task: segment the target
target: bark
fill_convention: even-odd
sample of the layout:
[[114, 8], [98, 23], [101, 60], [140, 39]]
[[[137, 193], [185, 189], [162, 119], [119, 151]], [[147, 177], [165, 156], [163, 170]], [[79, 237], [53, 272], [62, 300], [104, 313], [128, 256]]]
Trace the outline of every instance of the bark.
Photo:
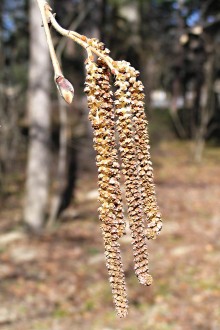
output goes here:
[[42, 23], [39, 10], [34, 0], [30, 0], [30, 59], [29, 82], [28, 110], [30, 125], [30, 131], [28, 157], [27, 173], [26, 194], [24, 213], [24, 221], [31, 230], [38, 233], [42, 228], [44, 223], [48, 194], [49, 173], [50, 151], [50, 73], [51, 69], [48, 48], [44, 31], [41, 25]]
[[169, 111], [170, 115], [177, 133], [180, 138], [183, 139], [187, 137], [186, 131], [185, 130], [182, 124], [178, 114], [178, 109], [177, 105], [178, 99], [181, 95], [181, 83], [179, 77], [175, 77], [175, 78], [172, 84], [172, 96], [171, 103]]
[[62, 201], [63, 193], [65, 189], [67, 182], [67, 174], [66, 176], [67, 170], [67, 156], [68, 134], [68, 122], [67, 109], [66, 105], [59, 95], [58, 94], [59, 106], [60, 127], [59, 146], [58, 162], [57, 173], [57, 182], [58, 186], [55, 194], [52, 200], [52, 202], [49, 221], [48, 222], [48, 227], [51, 227], [54, 223], [58, 216], [59, 211]]
[[215, 109], [214, 97], [213, 88], [214, 81], [215, 63], [215, 55], [210, 55], [204, 68], [205, 74], [205, 83], [203, 87], [202, 93], [205, 97], [202, 103], [200, 98], [200, 102], [201, 103], [200, 119], [200, 124], [196, 134], [195, 143], [194, 158], [196, 162], [201, 162], [202, 158], [202, 156], [205, 144], [205, 141], [208, 129], [208, 125], [211, 120], [213, 117]]
[[[20, 134], [18, 124], [19, 113], [18, 104], [18, 100], [20, 92], [19, 84], [13, 84], [13, 55], [10, 54], [10, 58], [8, 51], [13, 49], [5, 43], [4, 36], [7, 31], [3, 23], [4, 7], [5, 4], [3, 0], [0, 4], [0, 53], [1, 51], [0, 60], [0, 142], [0, 181], [3, 186], [7, 173], [11, 172], [15, 163], [16, 158], [17, 154], [17, 150], [20, 142]], [[9, 57], [11, 62], [7, 64]]]

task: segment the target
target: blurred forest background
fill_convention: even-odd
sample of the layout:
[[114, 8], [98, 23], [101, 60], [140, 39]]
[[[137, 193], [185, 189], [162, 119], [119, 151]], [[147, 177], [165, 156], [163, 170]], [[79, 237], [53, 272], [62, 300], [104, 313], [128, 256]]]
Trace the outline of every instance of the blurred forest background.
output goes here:
[[64, 75], [74, 84], [75, 96], [72, 106], [66, 106], [57, 94], [43, 28], [37, 5], [34, 0], [0, 0], [0, 225], [0, 327], [4, 330], [67, 330], [71, 329], [120, 330], [147, 329], [162, 330], [220, 330], [220, 203], [220, 1], [216, 0], [132, 0], [77, 0], [49, 1], [62, 27], [75, 30], [89, 37], [95, 37], [104, 42], [115, 60], [127, 60], [141, 72], [141, 78], [146, 88], [146, 112], [148, 117], [157, 194], [164, 221], [164, 228], [158, 240], [149, 243], [150, 269], [155, 281], [150, 288], [140, 286], [134, 275], [129, 236], [122, 239], [123, 257], [126, 273], [130, 305], [129, 316], [121, 321], [115, 316], [105, 263], [97, 210], [97, 174], [95, 166], [95, 154], [92, 148], [92, 131], [87, 118], [88, 112], [86, 98], [83, 91], [85, 76], [84, 62], [86, 58], [84, 50], [69, 40], [64, 39], [54, 31], [53, 36], [58, 56], [62, 61]]

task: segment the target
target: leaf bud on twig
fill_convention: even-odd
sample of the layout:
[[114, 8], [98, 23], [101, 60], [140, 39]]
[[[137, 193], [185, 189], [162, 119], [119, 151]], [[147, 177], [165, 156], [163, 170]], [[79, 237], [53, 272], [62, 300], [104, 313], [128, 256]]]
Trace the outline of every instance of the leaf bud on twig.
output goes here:
[[71, 104], [73, 100], [74, 96], [74, 89], [72, 85], [67, 79], [62, 76], [59, 76], [59, 77], [55, 79], [56, 85], [58, 89], [60, 94], [65, 101], [69, 104]]

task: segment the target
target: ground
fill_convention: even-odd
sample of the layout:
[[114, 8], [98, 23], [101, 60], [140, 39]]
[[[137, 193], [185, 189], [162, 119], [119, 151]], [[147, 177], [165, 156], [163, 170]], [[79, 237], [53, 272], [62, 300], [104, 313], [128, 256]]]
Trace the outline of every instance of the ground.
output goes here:
[[9, 183], [4, 196], [0, 225], [0, 326], [2, 330], [114, 330], [198, 330], [220, 330], [220, 242], [219, 238], [220, 228], [220, 148], [210, 147], [206, 150], [202, 164], [192, 163], [189, 143], [165, 142], [158, 144], [153, 154], [157, 195], [164, 222], [164, 226], [160, 236], [155, 240], [149, 242], [150, 271], [154, 279], [153, 285], [149, 287], [141, 286], [134, 275], [130, 239], [126, 237], [122, 239], [123, 257], [127, 281], [129, 305], [129, 315], [124, 319], [120, 319], [115, 315], [103, 252], [103, 244], [97, 214], [96, 176], [83, 174], [78, 180], [75, 201], [65, 213], [60, 223], [51, 231], [46, 232], [42, 237], [29, 237], [22, 229], [22, 204], [21, 177], [17, 174]]

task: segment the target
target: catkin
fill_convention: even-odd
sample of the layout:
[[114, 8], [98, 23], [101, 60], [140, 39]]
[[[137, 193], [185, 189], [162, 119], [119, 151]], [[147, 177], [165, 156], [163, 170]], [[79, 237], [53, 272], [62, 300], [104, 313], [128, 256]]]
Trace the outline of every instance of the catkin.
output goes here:
[[125, 224], [123, 212], [122, 197], [120, 187], [120, 170], [117, 156], [117, 152], [115, 140], [114, 115], [112, 96], [110, 86], [108, 70], [104, 63], [99, 58], [98, 65], [93, 62], [89, 61], [86, 66], [87, 72], [86, 85], [85, 90], [88, 95], [88, 105], [90, 109], [89, 118], [92, 124], [94, 131], [94, 148], [97, 153], [96, 162], [98, 169], [99, 200], [100, 202], [99, 213], [99, 217], [101, 221], [101, 227], [103, 234], [105, 249], [106, 262], [113, 294], [113, 298], [116, 308], [117, 313], [120, 317], [124, 317], [127, 313], [127, 299], [124, 273], [121, 259], [119, 242], [117, 241], [125, 232]]
[[117, 315], [121, 318], [126, 316], [128, 311], [128, 305], [125, 280], [120, 250], [120, 245], [118, 241], [112, 239], [111, 235], [109, 235], [109, 228], [106, 228], [106, 225], [102, 224], [101, 227], [103, 235], [105, 250], [106, 265], [108, 270], [110, 284], [111, 286], [113, 298]]
[[128, 89], [130, 85], [130, 74], [127, 65], [124, 65], [124, 62], [117, 62], [117, 68], [119, 72], [116, 76], [115, 84], [117, 87], [115, 94], [116, 99], [115, 104], [117, 119], [117, 128], [119, 135], [120, 150], [122, 163], [122, 173], [124, 174], [126, 191], [125, 194], [128, 207], [129, 223], [131, 231], [133, 248], [135, 272], [141, 284], [151, 285], [152, 277], [147, 273], [149, 272], [148, 265], [148, 259], [147, 244], [145, 235], [143, 201], [140, 190], [140, 180], [137, 162], [137, 157], [133, 132], [131, 108], [131, 94]]
[[144, 108], [144, 98], [145, 96], [143, 92], [144, 87], [141, 81], [137, 81], [137, 77], [138, 73], [133, 67], [128, 66], [129, 72], [131, 76], [129, 80], [130, 84], [128, 91], [130, 92], [131, 102], [131, 109], [135, 144], [137, 155], [139, 170], [139, 175], [141, 184], [140, 186], [142, 197], [144, 201], [144, 211], [147, 217], [147, 229], [146, 233], [148, 238], [156, 238], [162, 228], [161, 214], [157, 205], [154, 181], [152, 164], [149, 149], [150, 149], [149, 142], [149, 138], [147, 128], [147, 122], [145, 113]]

